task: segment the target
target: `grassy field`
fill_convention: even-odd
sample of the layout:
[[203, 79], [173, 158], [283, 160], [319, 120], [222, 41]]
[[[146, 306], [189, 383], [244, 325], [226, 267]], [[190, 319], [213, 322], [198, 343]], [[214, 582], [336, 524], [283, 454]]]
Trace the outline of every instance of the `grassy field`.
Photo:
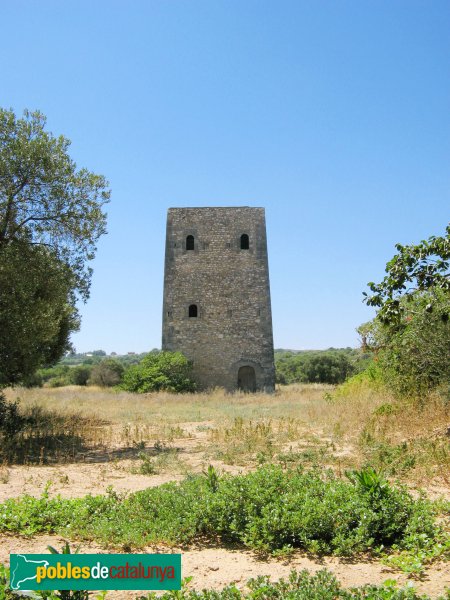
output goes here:
[[[139, 395], [102, 389], [75, 387], [48, 389], [16, 389], [7, 391], [10, 400], [19, 399], [21, 411], [27, 415], [34, 415], [33, 428], [24, 428], [13, 462], [50, 464], [55, 462], [82, 461], [93, 451], [102, 449], [116, 453], [112, 457], [130, 457], [144, 459], [146, 450], [159, 456], [159, 462], [176, 467], [175, 453], [184, 460], [188, 469], [190, 455], [195, 454], [195, 463], [215, 461], [230, 466], [252, 467], [276, 460], [285, 464], [312, 463], [340, 470], [370, 465], [390, 476], [425, 485], [431, 483], [449, 485], [450, 455], [448, 444], [448, 405], [438, 397], [432, 398], [421, 408], [411, 404], [395, 402], [388, 394], [356, 386], [344, 393], [335, 393], [331, 386], [315, 385], [282, 386], [273, 396], [262, 394], [226, 394], [221, 389], [209, 393], [180, 395], [165, 393]], [[183, 449], [186, 445], [190, 450], [183, 458]]]
[[[434, 564], [448, 556], [450, 544], [448, 534], [450, 453], [448, 442], [448, 405], [438, 395], [420, 406], [395, 400], [386, 393], [357, 383], [340, 389], [319, 385], [282, 386], [274, 395], [214, 392], [179, 395], [164, 393], [137, 395], [98, 388], [8, 389], [7, 399], [19, 402], [19, 411], [24, 419], [20, 433], [3, 440], [0, 473], [0, 529], [5, 547], [17, 536], [38, 537], [47, 534], [129, 552], [159, 543], [173, 548], [181, 544], [187, 553], [192, 544], [222, 547], [223, 543], [287, 561], [299, 550], [313, 557], [343, 555], [359, 562], [364, 556], [415, 577], [429, 577]], [[420, 496], [419, 488], [424, 488], [429, 499]], [[365, 564], [369, 579], [372, 568]], [[443, 583], [434, 587], [442, 593]], [[382, 582], [378, 573], [373, 583]]]

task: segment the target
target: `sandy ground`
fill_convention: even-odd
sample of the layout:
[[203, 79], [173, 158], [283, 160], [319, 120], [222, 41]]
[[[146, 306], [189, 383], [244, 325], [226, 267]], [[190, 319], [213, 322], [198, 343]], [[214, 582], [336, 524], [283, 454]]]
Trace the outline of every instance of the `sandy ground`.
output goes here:
[[[361, 586], [367, 583], [381, 583], [387, 579], [395, 579], [401, 586], [408, 582], [407, 577], [373, 560], [346, 561], [335, 558], [312, 559], [298, 552], [288, 560], [266, 559], [262, 560], [250, 551], [239, 549], [213, 548], [178, 549], [148, 548], [141, 552], [182, 552], [182, 577], [192, 576], [190, 587], [197, 589], [209, 588], [220, 589], [226, 585], [233, 583], [239, 588], [244, 588], [247, 580], [262, 575], [270, 575], [273, 580], [288, 576], [292, 569], [308, 569], [312, 574], [323, 568], [331, 570], [345, 587]], [[8, 536], [0, 536], [0, 563], [9, 564], [9, 553], [45, 553], [48, 545], [58, 548], [63, 545], [63, 538], [56, 536], [37, 536], [31, 539]], [[444, 563], [434, 563], [427, 571], [423, 579], [413, 581], [415, 587], [420, 591], [434, 597], [444, 594], [446, 586], [450, 586], [450, 572], [449, 565]], [[117, 600], [130, 600], [135, 598], [140, 592], [109, 591], [108, 597]], [[101, 553], [105, 550], [92, 543], [80, 543], [80, 553]]]
[[[167, 482], [181, 480], [188, 471], [201, 472], [208, 464], [212, 464], [221, 471], [235, 474], [248, 470], [242, 466], [226, 465], [220, 461], [207, 458], [202, 448], [207, 444], [207, 431], [196, 431], [197, 423], [185, 423], [183, 426], [188, 435], [174, 440], [167, 444], [167, 449], [176, 451], [177, 464], [169, 468], [169, 472], [149, 475], [142, 475], [137, 472], [142, 462], [138, 457], [141, 450], [112, 443], [109, 448], [100, 447], [80, 457], [79, 462], [54, 465], [30, 465], [0, 466], [0, 502], [25, 494], [40, 496], [47, 487], [52, 496], [59, 495], [64, 498], [82, 497], [88, 494], [96, 495], [105, 493], [109, 486], [118, 492], [132, 492], [160, 485]], [[157, 457], [158, 453], [150, 443], [144, 450], [149, 456]]]
[[116, 492], [128, 492], [137, 491], [152, 486], [156, 486], [169, 481], [182, 479], [182, 475], [167, 474], [155, 475], [146, 475], [134, 474], [129, 471], [137, 461], [126, 460], [117, 465], [109, 466], [94, 464], [71, 464], [55, 466], [20, 466], [8, 467], [8, 481], [0, 484], [0, 501], [26, 494], [33, 496], [40, 496], [47, 486], [52, 496], [59, 495], [65, 498], [81, 497], [90, 494], [94, 495], [104, 494], [110, 485]]
[[[38, 497], [47, 487], [51, 496], [61, 495], [66, 498], [83, 496], [87, 494], [104, 494], [109, 486], [119, 492], [131, 492], [170, 481], [182, 479], [187, 471], [199, 472], [211, 463], [220, 470], [235, 473], [248, 470], [244, 467], [226, 465], [205, 455], [204, 448], [208, 445], [204, 426], [200, 431], [195, 423], [183, 423], [184, 436], [171, 442], [170, 447], [176, 450], [177, 462], [169, 471], [151, 475], [143, 475], [135, 472], [141, 463], [137, 449], [117, 446], [96, 449], [82, 457], [80, 462], [53, 466], [0, 466], [0, 502], [26, 493]], [[182, 569], [183, 577], [193, 576], [190, 586], [196, 589], [210, 588], [219, 589], [232, 582], [242, 589], [247, 580], [262, 575], [270, 575], [273, 580], [288, 576], [293, 568], [300, 570], [305, 568], [313, 573], [326, 567], [333, 572], [345, 587], [360, 586], [368, 583], [379, 584], [388, 579], [395, 579], [400, 584], [407, 584], [407, 576], [384, 565], [378, 561], [361, 558], [352, 561], [333, 558], [314, 559], [298, 552], [289, 559], [262, 559], [249, 550], [218, 547], [197, 547], [177, 551], [182, 552]], [[4, 535], [0, 535], [0, 561], [9, 564], [9, 553], [46, 553], [47, 545], [62, 547], [63, 539], [57, 536], [37, 536], [31, 539]], [[450, 586], [450, 569], [448, 563], [436, 563], [427, 568], [423, 579], [411, 581], [419, 591], [435, 598], [444, 593], [446, 587]], [[139, 593], [110, 591], [107, 596], [113, 599], [134, 599]], [[91, 543], [82, 543], [80, 550], [85, 553], [105, 552], [105, 549]], [[447, 487], [437, 486], [428, 490], [430, 496], [449, 496]], [[344, 446], [335, 450], [336, 456], [351, 454], [351, 448]], [[178, 550], [159, 548], [145, 548], [146, 552], [173, 552]], [[154, 450], [149, 444], [145, 451], [151, 454]]]

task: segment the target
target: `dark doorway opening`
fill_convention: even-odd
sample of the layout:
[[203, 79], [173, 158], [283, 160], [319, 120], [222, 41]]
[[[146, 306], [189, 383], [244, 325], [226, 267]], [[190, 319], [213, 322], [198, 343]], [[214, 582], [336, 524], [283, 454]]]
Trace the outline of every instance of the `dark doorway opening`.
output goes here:
[[256, 392], [256, 377], [254, 368], [250, 366], [244, 366], [239, 368], [238, 375], [238, 389], [239, 389], [245, 392]]
[[189, 313], [188, 313], [190, 318], [196, 318], [198, 315], [198, 310], [197, 305], [193, 304], [189, 306]]
[[186, 250], [193, 250], [195, 249], [195, 245], [194, 236], [190, 235], [188, 235], [186, 239]]

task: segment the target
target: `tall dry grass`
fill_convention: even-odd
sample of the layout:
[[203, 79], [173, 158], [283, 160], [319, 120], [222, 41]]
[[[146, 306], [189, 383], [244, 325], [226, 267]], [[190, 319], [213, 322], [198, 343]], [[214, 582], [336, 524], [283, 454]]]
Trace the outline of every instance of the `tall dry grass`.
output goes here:
[[[300, 385], [280, 386], [274, 394], [229, 394], [220, 389], [194, 394], [174, 394], [163, 392], [140, 395], [107, 389], [77, 386], [49, 389], [9, 389], [6, 394], [10, 400], [19, 399], [22, 410], [29, 413], [38, 409], [52, 415], [63, 415], [66, 422], [77, 423], [84, 446], [123, 447], [148, 447], [160, 441], [171, 444], [175, 439], [180, 446], [193, 439], [197, 445], [196, 451], [204, 454], [205, 460], [216, 459], [228, 464], [253, 465], [259, 462], [276, 459], [303, 462], [308, 455], [321, 460], [324, 466], [339, 462], [339, 470], [371, 463], [393, 475], [413, 477], [415, 471], [420, 479], [431, 478], [450, 469], [450, 456], [446, 434], [448, 423], [448, 405], [438, 396], [431, 398], [421, 406], [397, 402], [385, 391], [362, 385], [345, 388], [345, 393], [336, 393], [331, 385]], [[412, 455], [409, 462], [403, 460], [404, 453]]]

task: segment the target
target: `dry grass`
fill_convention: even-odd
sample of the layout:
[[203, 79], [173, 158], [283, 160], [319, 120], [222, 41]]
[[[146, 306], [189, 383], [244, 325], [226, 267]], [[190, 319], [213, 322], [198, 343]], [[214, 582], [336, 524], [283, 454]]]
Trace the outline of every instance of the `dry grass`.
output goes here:
[[9, 480], [10, 476], [8, 465], [4, 462], [0, 464], [0, 483], [6, 484]]
[[419, 483], [425, 483], [434, 478], [438, 478], [450, 485], [450, 447], [449, 426], [449, 404], [441, 397], [436, 395], [431, 397], [421, 406], [406, 402], [389, 402], [381, 404], [372, 414], [367, 421], [359, 439], [360, 450], [366, 461], [390, 475], [404, 476]]
[[[282, 463], [319, 464], [335, 468], [338, 472], [370, 463], [391, 475], [424, 481], [450, 471], [450, 455], [446, 433], [448, 425], [448, 407], [439, 397], [431, 398], [420, 410], [416, 405], [398, 404], [386, 393], [359, 386], [347, 389], [345, 394], [335, 394], [332, 386], [316, 385], [281, 386], [274, 395], [258, 394], [228, 394], [220, 389], [198, 394], [183, 394], [157, 393], [141, 395], [98, 388], [71, 387], [50, 389], [23, 389], [7, 390], [9, 400], [19, 399], [22, 410], [30, 412], [38, 409], [53, 415], [64, 415], [64, 423], [73, 423], [86, 447], [114, 450], [130, 450], [124, 458], [138, 460], [138, 452], [147, 451], [159, 444], [174, 447], [172, 455], [161, 456], [155, 468], [161, 471], [181, 472], [190, 468], [189, 461], [197, 468], [211, 460], [227, 465], [240, 465], [251, 467], [259, 463], [275, 460]], [[414, 457], [405, 461], [405, 455]]]
[[[237, 417], [247, 419], [267, 417], [274, 418], [304, 418], [308, 407], [311, 403], [323, 401], [324, 392], [331, 390], [332, 386], [316, 385], [282, 386], [274, 395], [260, 394], [227, 393], [221, 389], [216, 389], [211, 392], [191, 394], [174, 394], [163, 392], [139, 395], [131, 393], [100, 388], [72, 386], [57, 388], [16, 389], [7, 391], [8, 398], [12, 400], [19, 398], [23, 407], [36, 404], [48, 410], [57, 410], [65, 413], [72, 412], [88, 417], [93, 415], [100, 420], [135, 424], [148, 423], [175, 425], [184, 423], [209, 421], [226, 418], [233, 420]], [[95, 401], [95, 413], [92, 408]]]
[[305, 436], [305, 427], [300, 420], [291, 417], [274, 420], [265, 418], [258, 420], [245, 420], [241, 417], [235, 417], [233, 424], [210, 429], [208, 437], [209, 441], [208, 453], [211, 457], [221, 460], [227, 464], [247, 465], [257, 462], [261, 463], [270, 461], [283, 450], [285, 444], [289, 442], [296, 442]]

